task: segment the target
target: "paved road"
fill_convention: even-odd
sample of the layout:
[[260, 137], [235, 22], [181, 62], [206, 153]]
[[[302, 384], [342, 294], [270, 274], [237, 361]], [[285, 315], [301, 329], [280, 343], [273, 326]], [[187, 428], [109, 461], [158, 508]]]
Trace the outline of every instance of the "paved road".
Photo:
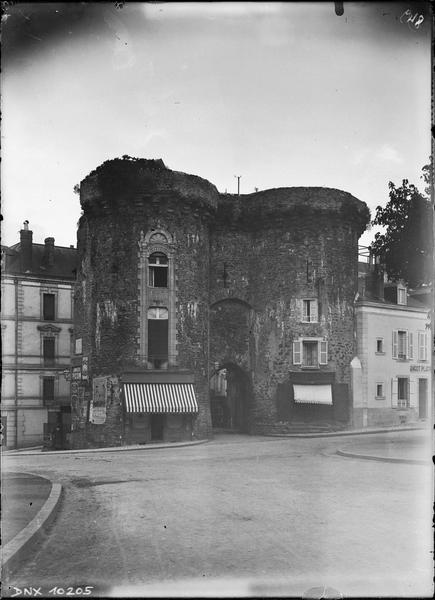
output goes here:
[[[194, 447], [128, 452], [22, 456], [4, 458], [4, 468], [15, 471], [26, 470], [45, 475], [62, 484], [66, 491], [60, 513], [47, 539], [36, 553], [2, 589], [8, 596], [8, 585], [41, 587], [45, 593], [54, 586], [94, 586], [93, 595], [126, 595], [134, 585], [133, 594], [139, 595], [302, 595], [306, 589], [324, 584], [339, 590], [346, 596], [430, 596], [432, 591], [432, 470], [430, 466], [364, 461], [336, 456], [335, 449], [350, 445], [355, 438], [279, 439], [222, 435], [213, 442]], [[391, 441], [421, 439], [422, 432], [359, 436], [357, 447]]]

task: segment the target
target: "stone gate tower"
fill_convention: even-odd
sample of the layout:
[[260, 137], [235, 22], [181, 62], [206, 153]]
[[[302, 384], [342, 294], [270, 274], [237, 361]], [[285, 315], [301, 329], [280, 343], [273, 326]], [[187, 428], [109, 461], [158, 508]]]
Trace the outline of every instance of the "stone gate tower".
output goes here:
[[350, 363], [355, 353], [354, 324], [354, 302], [357, 286], [358, 240], [370, 217], [366, 205], [344, 191], [326, 188], [282, 188], [238, 196], [219, 193], [208, 180], [167, 169], [162, 161], [124, 158], [107, 161], [84, 179], [79, 190], [83, 212], [78, 229], [78, 277], [75, 295], [76, 380], [73, 391], [73, 446], [111, 445], [208, 438], [214, 426], [251, 433], [285, 432], [300, 423], [326, 423], [343, 426], [350, 420]]
[[78, 259], [80, 267], [75, 297], [75, 338], [81, 340], [81, 356], [76, 357], [78, 364], [85, 358], [88, 380], [81, 384], [76, 406], [73, 436], [76, 445], [96, 444], [143, 443], [160, 440], [171, 441], [208, 437], [211, 426], [208, 392], [209, 262], [209, 223], [215, 214], [219, 196], [215, 187], [201, 178], [172, 171], [166, 168], [161, 160], [116, 160], [102, 164], [80, 184], [80, 198], [83, 211], [78, 230]]

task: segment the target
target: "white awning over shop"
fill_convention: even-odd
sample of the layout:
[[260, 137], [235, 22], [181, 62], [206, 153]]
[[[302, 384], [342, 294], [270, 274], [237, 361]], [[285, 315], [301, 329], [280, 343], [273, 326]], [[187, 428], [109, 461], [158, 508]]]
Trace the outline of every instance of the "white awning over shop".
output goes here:
[[159, 383], [124, 383], [124, 391], [126, 411], [130, 413], [189, 413], [198, 412], [198, 407], [193, 384], [177, 384], [173, 383], [169, 384]]
[[332, 397], [332, 392], [331, 385], [298, 385], [294, 384], [294, 402], [297, 403], [316, 404], [331, 405], [333, 404]]

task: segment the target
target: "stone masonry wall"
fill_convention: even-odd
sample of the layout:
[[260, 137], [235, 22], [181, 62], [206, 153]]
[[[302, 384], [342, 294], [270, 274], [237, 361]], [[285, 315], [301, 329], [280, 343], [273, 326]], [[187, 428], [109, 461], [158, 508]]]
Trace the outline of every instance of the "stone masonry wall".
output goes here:
[[[89, 356], [89, 378], [101, 375], [121, 376], [123, 370], [140, 366], [138, 362], [139, 299], [138, 288], [138, 243], [142, 234], [157, 228], [167, 230], [175, 240], [175, 258], [178, 367], [193, 370], [200, 411], [194, 423], [194, 437], [207, 437], [210, 432], [210, 415], [208, 397], [208, 360], [203, 348], [208, 346], [208, 300], [209, 246], [207, 222], [215, 208], [217, 193], [212, 185], [199, 178], [170, 171], [159, 161], [134, 161], [116, 160], [102, 166], [81, 183], [81, 201], [84, 213], [79, 225], [78, 252], [81, 265], [76, 292], [76, 337], [83, 337], [83, 354]], [[121, 418], [108, 420], [105, 426], [94, 426], [102, 430], [108, 441], [120, 438]]]
[[[290, 189], [265, 192], [240, 198], [223, 197], [223, 210], [213, 228], [212, 241], [211, 302], [225, 298], [242, 300], [252, 307], [252, 314], [249, 341], [246, 353], [251, 359], [245, 363], [253, 384], [254, 430], [266, 432], [278, 418], [276, 396], [277, 385], [289, 380], [289, 372], [301, 369], [293, 364], [292, 343], [299, 336], [326, 337], [329, 345], [329, 363], [320, 369], [335, 372], [337, 383], [349, 383], [350, 374], [349, 365], [354, 355], [353, 302], [357, 287], [357, 240], [368, 216], [364, 206], [349, 195], [335, 190]], [[301, 324], [301, 311], [298, 302], [304, 298], [317, 298], [319, 302], [319, 323]], [[220, 342], [225, 347], [226, 321], [216, 322], [214, 331], [212, 320], [211, 347], [217, 357], [226, 350], [217, 348]], [[216, 360], [212, 353], [210, 361]], [[240, 334], [244, 326], [241, 321]]]
[[[349, 365], [355, 353], [353, 301], [357, 288], [358, 239], [370, 217], [366, 205], [344, 192], [325, 188], [282, 188], [239, 197], [219, 194], [214, 186], [201, 178], [168, 170], [161, 161], [116, 159], [103, 164], [81, 183], [81, 201], [83, 210], [78, 233], [79, 272], [75, 295], [75, 336], [83, 338], [83, 355], [89, 357], [89, 378], [102, 375], [121, 377], [123, 371], [139, 367], [139, 318], [145, 318], [138, 290], [138, 243], [143, 235], [154, 229], [166, 230], [173, 237], [176, 292], [176, 346], [179, 368], [193, 371], [200, 411], [193, 425], [193, 437], [204, 438], [211, 434], [208, 380], [216, 364], [231, 362], [247, 376], [246, 389], [251, 390], [249, 422], [252, 432], [270, 432], [278, 418], [276, 397], [278, 385], [288, 382], [292, 372], [301, 370], [293, 364], [292, 343], [298, 336], [326, 337], [329, 345], [329, 363], [320, 369], [335, 373], [335, 383], [344, 385], [350, 381]], [[113, 403], [104, 427], [87, 425], [87, 432], [96, 443], [117, 444], [122, 434], [121, 404]], [[319, 303], [319, 323], [301, 323], [300, 300], [315, 297]], [[79, 443], [87, 436], [82, 431]]]

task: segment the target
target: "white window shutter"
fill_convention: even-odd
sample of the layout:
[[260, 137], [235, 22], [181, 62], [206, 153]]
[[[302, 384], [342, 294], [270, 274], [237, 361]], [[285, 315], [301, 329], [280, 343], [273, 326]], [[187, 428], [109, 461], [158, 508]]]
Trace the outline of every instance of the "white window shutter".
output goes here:
[[326, 341], [321, 341], [320, 344], [320, 359], [319, 364], [324, 365], [328, 363], [328, 342]]
[[300, 341], [296, 341], [294, 342], [293, 343], [293, 364], [301, 364], [301, 346], [302, 342]]
[[413, 334], [414, 333], [410, 332], [408, 334], [408, 347], [407, 358], [412, 359], [413, 359]]
[[391, 404], [392, 408], [397, 408], [398, 402], [398, 382], [397, 377], [393, 377], [391, 381]]
[[299, 321], [304, 321], [306, 320], [306, 316], [305, 305], [304, 301], [300, 299], [297, 299], [296, 302], [297, 312], [297, 316]]
[[311, 316], [311, 322], [317, 322], [318, 320], [318, 304], [317, 300], [314, 300], [310, 302]]
[[425, 332], [419, 331], [418, 334], [418, 360], [426, 361], [427, 359], [427, 336]]
[[416, 392], [416, 380], [412, 379], [411, 378], [408, 382], [408, 388], [409, 406], [414, 408], [418, 407], [418, 395]]
[[397, 358], [398, 354], [398, 334], [397, 330], [394, 330], [392, 333], [392, 356], [393, 358]]

